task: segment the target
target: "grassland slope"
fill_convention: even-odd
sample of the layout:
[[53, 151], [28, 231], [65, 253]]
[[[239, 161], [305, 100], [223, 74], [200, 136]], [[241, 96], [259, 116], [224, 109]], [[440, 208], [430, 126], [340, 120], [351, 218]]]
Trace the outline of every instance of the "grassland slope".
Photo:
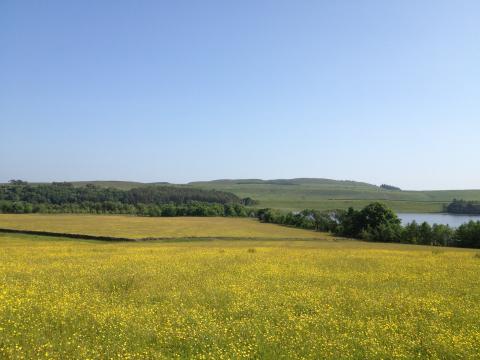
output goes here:
[[348, 181], [341, 181], [326, 179], [302, 179], [270, 180], [221, 180], [206, 182], [193, 182], [188, 185], [208, 189], [213, 189], [231, 192], [240, 197], [250, 197], [260, 201], [259, 206], [290, 210], [300, 210], [306, 208], [313, 208], [323, 210], [339, 208], [345, 208], [351, 206], [358, 208], [362, 207], [373, 201], [382, 201], [395, 210], [402, 212], [439, 212], [443, 210], [443, 205], [448, 203], [455, 198], [474, 200], [480, 200], [480, 190], [410, 191], [386, 190], [374, 185], [360, 182]]

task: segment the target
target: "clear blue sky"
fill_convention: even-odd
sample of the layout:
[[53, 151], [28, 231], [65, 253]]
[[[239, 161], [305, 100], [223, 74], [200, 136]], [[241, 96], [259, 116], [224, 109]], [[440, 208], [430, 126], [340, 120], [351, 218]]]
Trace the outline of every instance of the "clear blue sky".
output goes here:
[[479, 0], [341, 1], [34, 1], [1, 0], [0, 5], [0, 182], [16, 178], [32, 181], [88, 180], [103, 179], [182, 182], [223, 178], [269, 178], [322, 177], [394, 184], [409, 189], [480, 188], [480, 4]]

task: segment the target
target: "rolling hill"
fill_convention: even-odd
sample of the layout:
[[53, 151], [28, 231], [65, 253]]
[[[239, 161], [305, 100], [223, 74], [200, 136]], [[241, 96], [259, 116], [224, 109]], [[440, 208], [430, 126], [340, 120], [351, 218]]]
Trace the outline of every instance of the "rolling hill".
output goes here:
[[431, 191], [387, 190], [372, 184], [347, 180], [338, 180], [315, 178], [296, 178], [292, 179], [275, 179], [271, 180], [251, 179], [228, 179], [192, 182], [187, 184], [171, 184], [163, 182], [148, 183], [121, 181], [86, 181], [72, 182], [77, 186], [82, 186], [90, 183], [103, 187], [113, 187], [126, 190], [134, 187], [156, 185], [187, 186], [205, 189], [212, 189], [231, 192], [242, 198], [249, 197], [259, 201], [258, 207], [270, 207], [285, 210], [299, 210], [307, 208], [312, 208], [322, 210], [352, 207], [359, 208], [373, 201], [381, 201], [399, 212], [442, 212], [444, 204], [451, 202], [454, 198], [480, 201], [480, 190], [441, 190]]
[[381, 201], [387, 204], [397, 211], [402, 212], [439, 212], [443, 210], [443, 205], [457, 198], [473, 200], [480, 200], [480, 190], [410, 191], [387, 190], [375, 185], [361, 182], [310, 178], [296, 178], [298, 179], [260, 180], [218, 180], [206, 182], [195, 182], [189, 183], [190, 186], [227, 191], [242, 197], [248, 196], [260, 201], [260, 206], [289, 210], [297, 210], [306, 208], [325, 209], [345, 208], [349, 206], [361, 207], [373, 201]]

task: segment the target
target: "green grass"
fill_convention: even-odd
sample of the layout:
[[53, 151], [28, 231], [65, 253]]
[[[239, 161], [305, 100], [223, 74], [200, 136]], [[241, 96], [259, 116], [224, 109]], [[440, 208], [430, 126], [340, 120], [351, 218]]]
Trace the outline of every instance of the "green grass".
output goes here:
[[456, 359], [478, 359], [480, 355], [478, 340], [480, 332], [480, 260], [474, 251], [446, 248], [439, 252], [429, 247], [370, 243], [346, 240], [248, 241], [222, 241], [114, 243], [33, 236], [0, 234], [0, 358], [5, 359], [253, 359]]
[[19, 230], [38, 231], [87, 235], [96, 236], [109, 236], [133, 239], [154, 238], [205, 238], [209, 237], [239, 239], [251, 238], [256, 239], [316, 239], [323, 238], [327, 235], [321, 233], [271, 224], [260, 223], [257, 219], [221, 217], [217, 218], [205, 217], [148, 217], [104, 215], [48, 214], [0, 214], [0, 228]]
[[385, 203], [396, 211], [401, 212], [442, 212], [444, 204], [448, 204], [455, 198], [459, 198], [471, 200], [480, 200], [480, 190], [430, 191], [389, 191], [370, 184], [347, 181], [339, 181], [324, 179], [293, 179], [291, 180], [284, 180], [277, 183], [270, 181], [254, 181], [232, 180], [190, 183], [190, 185], [206, 189], [214, 189], [231, 192], [241, 197], [251, 197], [260, 201], [259, 207], [269, 207], [286, 210], [298, 210], [309, 208], [324, 210], [352, 207], [359, 208], [373, 201], [380, 201]]

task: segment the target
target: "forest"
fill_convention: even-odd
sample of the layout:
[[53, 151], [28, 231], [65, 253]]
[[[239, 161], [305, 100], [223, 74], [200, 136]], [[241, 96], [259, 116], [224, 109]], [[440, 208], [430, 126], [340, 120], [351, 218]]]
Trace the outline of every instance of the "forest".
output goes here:
[[7, 185], [0, 186], [0, 212], [5, 213], [82, 213], [105, 214], [126, 214], [146, 216], [246, 216], [250, 214], [243, 204], [250, 205], [255, 201], [247, 197], [243, 200], [233, 194], [222, 191], [198, 189], [189, 187], [183, 187], [154, 185], [122, 190], [114, 188], [104, 188], [89, 184], [79, 187], [67, 182], [35, 185], [31, 185], [21, 180], [13, 180]]

